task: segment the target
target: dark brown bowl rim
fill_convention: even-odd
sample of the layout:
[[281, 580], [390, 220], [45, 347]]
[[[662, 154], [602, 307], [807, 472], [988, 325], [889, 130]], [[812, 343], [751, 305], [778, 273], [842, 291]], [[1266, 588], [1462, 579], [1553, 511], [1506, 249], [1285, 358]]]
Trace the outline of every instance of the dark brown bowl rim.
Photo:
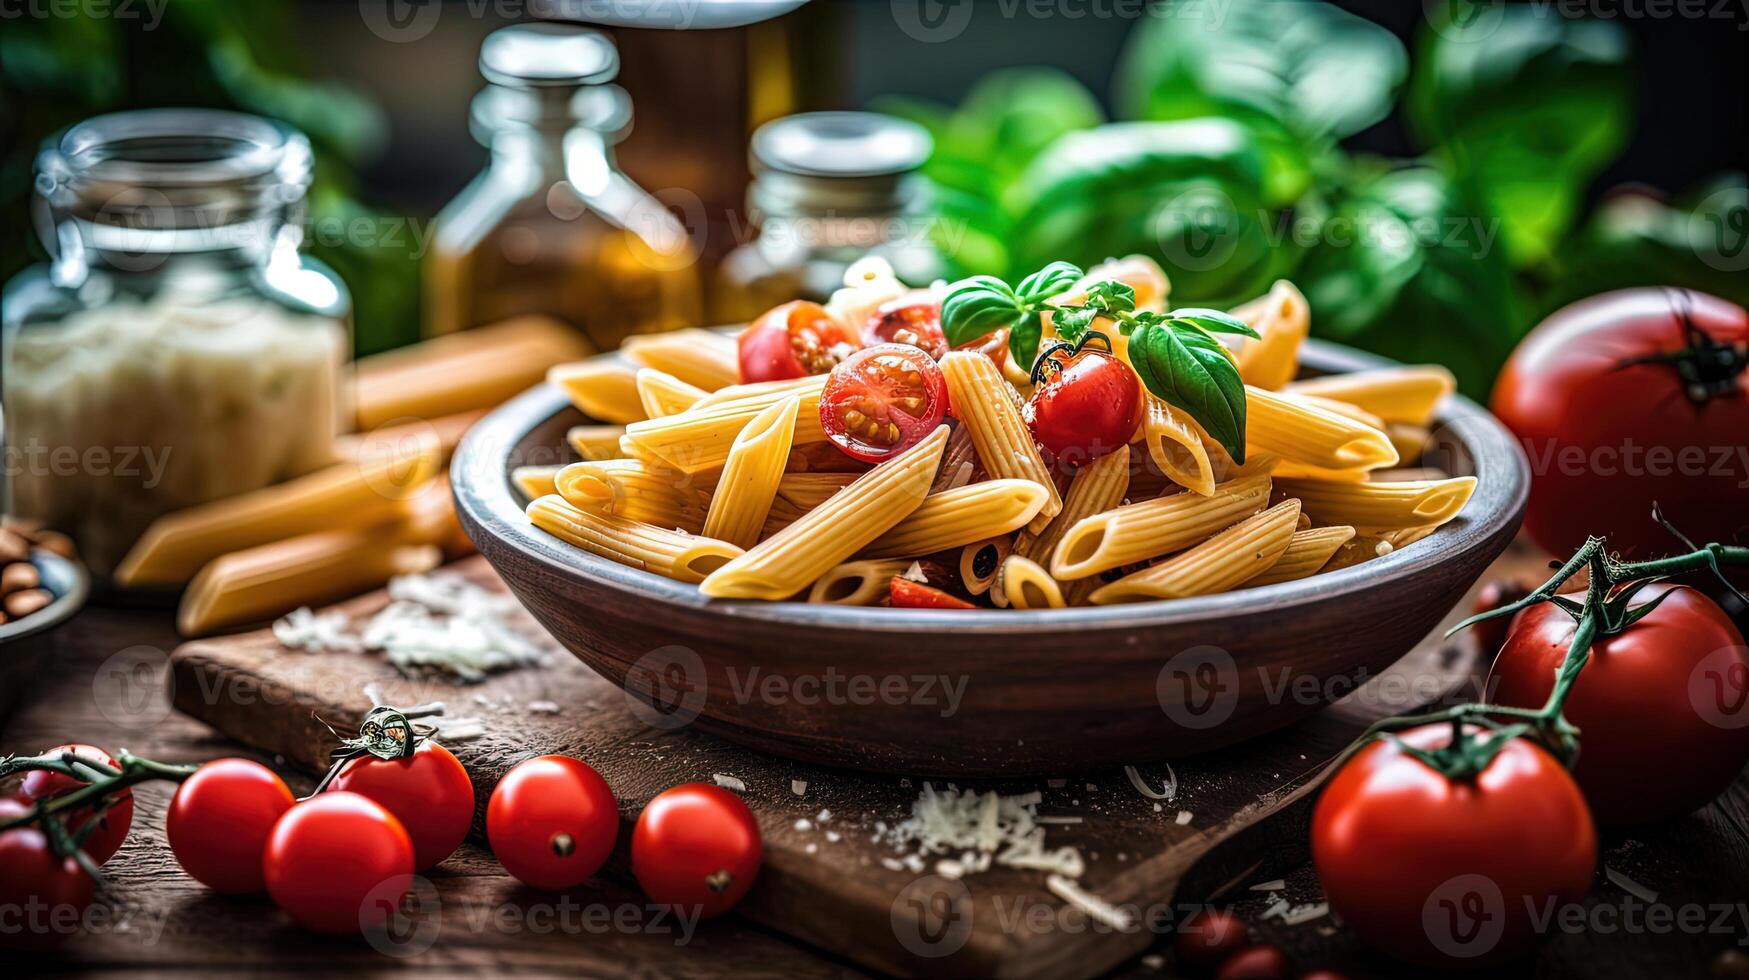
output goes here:
[[[561, 390], [543, 383], [510, 400], [474, 425], [460, 443], [451, 464], [451, 486], [463, 523], [489, 561], [502, 544], [566, 577], [584, 579], [636, 599], [662, 602], [720, 614], [726, 622], [742, 619], [807, 628], [850, 628], [902, 634], [968, 630], [985, 634], [1023, 634], [1041, 629], [1129, 629], [1264, 613], [1368, 591], [1489, 547], [1504, 526], [1516, 530], [1529, 492], [1529, 464], [1515, 438], [1489, 413], [1461, 394], [1446, 399], [1435, 419], [1435, 431], [1448, 430], [1466, 449], [1474, 464], [1478, 488], [1460, 516], [1422, 540], [1362, 564], [1301, 580], [1206, 596], [1116, 605], [1043, 610], [902, 610], [789, 601], [726, 600], [705, 598], [696, 587], [595, 556], [542, 533], [529, 522], [510, 479], [511, 455], [534, 429], [572, 406]], [[1322, 374], [1395, 366], [1394, 361], [1327, 342], [1306, 341], [1301, 363]]]
[[60, 568], [71, 581], [71, 586], [55, 597], [51, 603], [35, 613], [0, 626], [0, 644], [9, 643], [50, 630], [66, 622], [85, 604], [91, 587], [89, 575], [82, 564], [41, 548], [34, 548], [31, 553], [31, 561], [40, 566], [54, 566]]

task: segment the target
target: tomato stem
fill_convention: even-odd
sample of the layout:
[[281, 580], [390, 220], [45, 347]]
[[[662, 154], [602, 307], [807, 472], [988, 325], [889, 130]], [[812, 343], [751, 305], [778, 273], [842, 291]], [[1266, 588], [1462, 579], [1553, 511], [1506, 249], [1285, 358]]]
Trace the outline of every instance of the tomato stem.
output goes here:
[[[196, 771], [197, 766], [161, 763], [134, 755], [123, 750], [118, 756], [114, 767], [78, 756], [70, 751], [41, 756], [7, 756], [0, 759], [0, 778], [27, 771], [49, 771], [86, 783], [80, 788], [47, 799], [34, 801], [26, 813], [0, 823], [0, 832], [34, 823], [40, 827], [55, 853], [63, 857], [72, 857], [97, 881], [102, 881], [93, 862], [84, 854], [81, 845], [93, 831], [118, 791], [143, 782], [159, 779], [181, 782]], [[77, 830], [68, 830], [58, 816], [88, 804], [96, 810]]]

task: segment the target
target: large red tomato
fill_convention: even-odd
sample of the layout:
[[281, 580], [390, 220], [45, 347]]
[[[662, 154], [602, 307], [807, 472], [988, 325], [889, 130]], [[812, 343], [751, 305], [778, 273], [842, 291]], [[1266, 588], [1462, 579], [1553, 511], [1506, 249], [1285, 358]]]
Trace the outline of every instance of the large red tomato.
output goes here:
[[[1543, 749], [1523, 738], [1511, 741], [1473, 778], [1452, 780], [1386, 739], [1359, 750], [1326, 785], [1312, 815], [1312, 858], [1332, 907], [1365, 942], [1401, 959], [1436, 966], [1496, 964], [1522, 955], [1540, 940], [1534, 919], [1582, 898], [1591, 883], [1596, 857], [1596, 833], [1581, 791], [1559, 762]], [[1397, 736], [1408, 745], [1428, 752], [1450, 745], [1452, 725], [1444, 723], [1413, 728]]]
[[[113, 802], [101, 815], [96, 826], [85, 840], [82, 849], [96, 864], [101, 865], [110, 859], [124, 842], [130, 829], [134, 808], [132, 789], [124, 789], [113, 795]], [[27, 801], [42, 801], [74, 791], [84, 786], [85, 782], [62, 774], [45, 770], [31, 770], [25, 776], [19, 790], [20, 796]], [[117, 762], [102, 749], [88, 744], [70, 743], [55, 747], [41, 754], [45, 756], [57, 756], [69, 751], [82, 758], [116, 768]], [[94, 806], [81, 806], [61, 816], [61, 823], [71, 831], [78, 831], [98, 812]]]
[[263, 855], [275, 824], [296, 802], [290, 790], [275, 773], [254, 761], [227, 757], [204, 764], [178, 787], [166, 814], [166, 832], [174, 856], [190, 876], [221, 893], [246, 894], [264, 890]]
[[[59, 945], [80, 929], [95, 892], [93, 880], [72, 858], [55, 857], [45, 836], [36, 826], [26, 826], [0, 832], [0, 949], [46, 950]], [[21, 800], [0, 799], [0, 822], [27, 814], [30, 805]]]
[[356, 792], [379, 803], [398, 818], [411, 837], [415, 851], [415, 870], [427, 870], [449, 857], [464, 840], [472, 822], [475, 801], [474, 790], [464, 767], [449, 750], [427, 739], [410, 756], [387, 760], [369, 754], [347, 761], [330, 785], [331, 790]]
[[304, 928], [327, 934], [355, 934], [368, 927], [379, 928], [392, 918], [412, 880], [414, 853], [412, 843], [401, 823], [379, 804], [353, 792], [325, 792], [296, 804], [276, 823], [263, 856], [265, 882], [273, 900]]
[[744, 329], [737, 340], [740, 382], [747, 383], [790, 379], [826, 372], [859, 346], [857, 335], [819, 304], [799, 300], [783, 304], [766, 312]]
[[1571, 554], [1591, 535], [1601, 535], [1631, 560], [1686, 550], [1650, 518], [1653, 502], [1694, 541], [1749, 542], [1749, 323], [1749, 312], [1725, 300], [1698, 292], [1649, 288], [1617, 291], [1586, 299], [1554, 313], [1522, 341], [1497, 382], [1492, 409], [1519, 436], [1532, 465], [1533, 487], [1523, 525], [1539, 544], [1560, 557]]
[[[1749, 647], [1723, 611], [1701, 592], [1682, 586], [1652, 585], [1636, 595], [1636, 606], [1669, 592], [1657, 608], [1623, 632], [1595, 642], [1563, 708], [1564, 716], [1579, 729], [1580, 752], [1574, 774], [1600, 824], [1629, 824], [1683, 815], [1711, 801], [1734, 780], [1749, 758]], [[1492, 701], [1511, 706], [1542, 707], [1577, 626], [1571, 616], [1548, 602], [1521, 611], [1489, 677]]]
[[716, 785], [693, 783], [674, 787], [652, 798], [636, 821], [631, 849], [633, 874], [652, 902], [688, 910], [708, 919], [732, 909], [751, 886], [762, 862], [763, 847], [760, 829], [748, 806], [734, 793]]
[[511, 875], [532, 887], [556, 892], [579, 885], [598, 870], [612, 851], [618, 832], [618, 807], [610, 788], [595, 770], [577, 759], [554, 755], [531, 758], [512, 768], [499, 782], [489, 800], [486, 817], [487, 834], [495, 856]]

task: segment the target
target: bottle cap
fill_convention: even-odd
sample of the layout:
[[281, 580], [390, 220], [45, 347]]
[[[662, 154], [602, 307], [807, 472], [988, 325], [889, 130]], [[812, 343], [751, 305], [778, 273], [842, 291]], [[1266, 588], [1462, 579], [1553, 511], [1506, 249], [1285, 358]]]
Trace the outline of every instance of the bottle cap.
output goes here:
[[611, 39], [599, 32], [571, 25], [547, 23], [531, 23], [508, 26], [493, 32], [482, 43], [479, 61], [480, 72], [489, 83], [515, 88], [570, 87], [605, 83], [616, 77], [619, 67], [618, 51]]
[[767, 123], [754, 133], [751, 144], [751, 161], [755, 169], [811, 177], [866, 178], [906, 173], [920, 168], [931, 154], [932, 142], [927, 132], [911, 122], [871, 112], [833, 111], [793, 115]]

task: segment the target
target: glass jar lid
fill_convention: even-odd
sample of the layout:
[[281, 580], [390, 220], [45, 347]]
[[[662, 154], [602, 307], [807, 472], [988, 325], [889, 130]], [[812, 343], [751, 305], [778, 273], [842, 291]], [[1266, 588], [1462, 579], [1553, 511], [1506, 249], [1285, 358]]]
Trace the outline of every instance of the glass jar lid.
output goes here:
[[915, 209], [920, 205], [925, 186], [918, 172], [932, 152], [932, 139], [922, 127], [898, 118], [870, 112], [836, 111], [798, 114], [767, 123], [753, 133], [749, 158], [756, 178], [749, 197], [754, 211], [785, 214], [831, 211], [852, 214], [885, 214]]

